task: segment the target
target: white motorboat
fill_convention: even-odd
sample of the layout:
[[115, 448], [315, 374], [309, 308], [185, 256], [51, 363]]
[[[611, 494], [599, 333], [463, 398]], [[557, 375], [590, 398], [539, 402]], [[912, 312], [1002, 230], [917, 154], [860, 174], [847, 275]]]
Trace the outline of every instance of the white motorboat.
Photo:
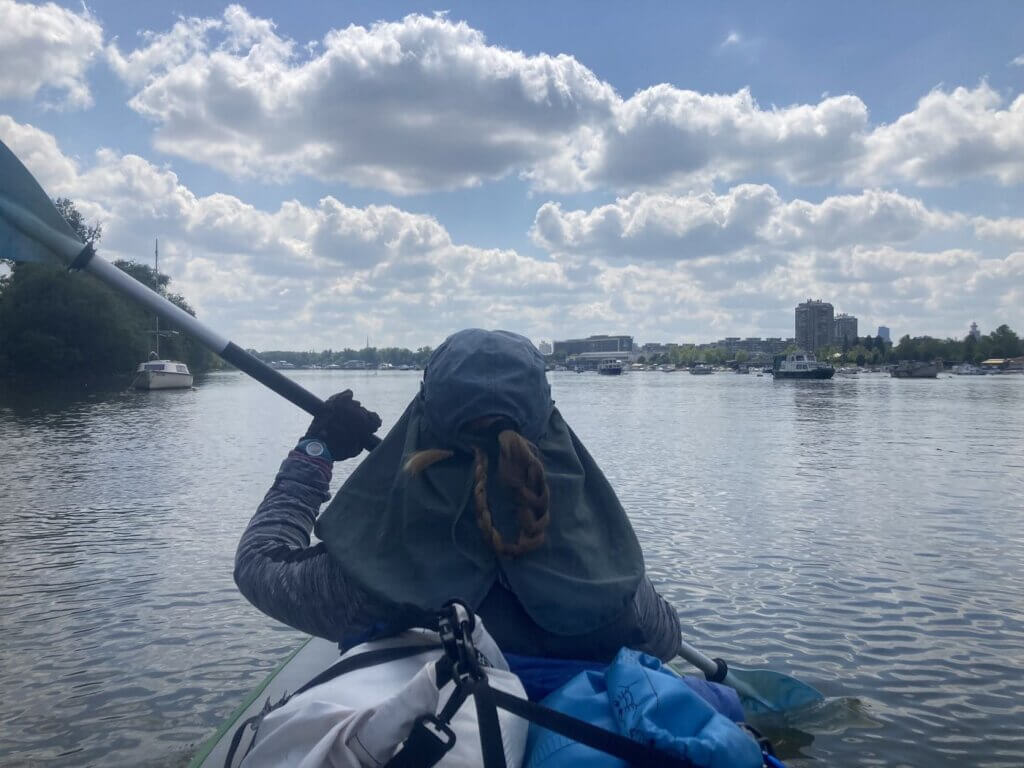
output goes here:
[[155, 390], [160, 389], [189, 388], [193, 385], [193, 377], [186, 364], [176, 361], [156, 359], [141, 363], [136, 370], [132, 386], [137, 389]]

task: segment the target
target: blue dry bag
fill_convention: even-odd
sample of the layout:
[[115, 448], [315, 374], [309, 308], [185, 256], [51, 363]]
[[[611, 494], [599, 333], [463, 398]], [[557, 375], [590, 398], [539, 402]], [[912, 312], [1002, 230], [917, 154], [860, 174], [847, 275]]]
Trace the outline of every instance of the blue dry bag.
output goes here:
[[[543, 705], [675, 755], [701, 768], [759, 768], [763, 765], [762, 752], [755, 740], [727, 717], [719, 713], [656, 658], [624, 647], [605, 670], [582, 672], [542, 701]], [[620, 768], [625, 765], [621, 760], [531, 724], [525, 768], [560, 768], [565, 765], [580, 768]]]

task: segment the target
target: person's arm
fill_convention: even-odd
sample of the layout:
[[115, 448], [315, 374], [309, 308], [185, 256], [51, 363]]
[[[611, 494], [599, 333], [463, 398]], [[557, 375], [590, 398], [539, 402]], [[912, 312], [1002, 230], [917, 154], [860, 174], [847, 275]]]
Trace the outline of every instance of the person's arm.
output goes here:
[[638, 623], [643, 633], [645, 642], [638, 650], [648, 653], [664, 661], [668, 661], [677, 655], [680, 646], [681, 632], [678, 618], [674, 608], [662, 597], [657, 592], [648, 577], [644, 576], [634, 597], [634, 604], [637, 614]]
[[386, 606], [375, 605], [373, 600], [349, 580], [321, 543], [310, 548], [310, 536], [320, 505], [329, 498], [330, 462], [305, 456], [293, 450], [282, 464], [276, 479], [242, 535], [235, 556], [234, 579], [240, 591], [252, 604], [271, 617], [304, 632], [336, 641], [364, 632], [386, 613]]
[[302, 631], [339, 642], [368, 633], [389, 614], [390, 605], [380, 604], [349, 579], [322, 543], [310, 548], [310, 537], [320, 506], [328, 499], [333, 462], [354, 457], [362, 451], [381, 424], [379, 416], [363, 408], [348, 389], [327, 399], [322, 411], [315, 416], [298, 448], [285, 459], [273, 484], [243, 534], [236, 551], [234, 578], [239, 590], [256, 607], [271, 617]]

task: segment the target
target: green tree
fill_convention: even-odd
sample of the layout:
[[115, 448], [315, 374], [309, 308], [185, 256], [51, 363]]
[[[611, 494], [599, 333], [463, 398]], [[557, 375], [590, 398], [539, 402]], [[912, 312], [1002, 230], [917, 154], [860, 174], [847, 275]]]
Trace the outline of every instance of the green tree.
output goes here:
[[87, 223], [82, 215], [78, 210], [73, 201], [65, 197], [59, 197], [54, 200], [54, 205], [83, 242], [96, 244], [102, 237], [102, 224], [98, 222]]
[[1022, 354], [1022, 350], [1021, 341], [1017, 334], [1009, 328], [1007, 324], [1002, 324], [994, 331], [988, 335], [989, 343], [989, 355], [992, 357], [1015, 357]]
[[[62, 267], [35, 263], [18, 263], [0, 283], [0, 373], [25, 377], [35, 376], [128, 373], [149, 354], [156, 324], [155, 317], [121, 296], [86, 273], [70, 273]], [[208, 369], [216, 361], [212, 354], [173, 327], [162, 326], [167, 336], [160, 339], [163, 356], [186, 361], [196, 373]], [[115, 265], [161, 294], [190, 314], [195, 314], [183, 296], [165, 293], [170, 280], [149, 266], [119, 260]], [[103, 234], [101, 224], [87, 224], [71, 200], [60, 198], [54, 202], [82, 240], [97, 242]]]

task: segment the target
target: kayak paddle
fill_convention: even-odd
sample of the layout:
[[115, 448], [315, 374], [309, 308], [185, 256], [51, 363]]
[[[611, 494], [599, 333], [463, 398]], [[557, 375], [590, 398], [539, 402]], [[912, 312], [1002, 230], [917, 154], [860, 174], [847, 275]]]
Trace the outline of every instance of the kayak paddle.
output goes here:
[[[0, 140], [0, 256], [20, 261], [40, 261], [60, 264], [70, 269], [87, 271], [118, 292], [134, 300], [166, 321], [173, 324], [229, 363], [314, 416], [322, 409], [323, 401], [297, 383], [198, 321], [194, 317], [118, 268], [96, 255], [92, 245], [82, 242], [29, 171], [6, 145]], [[381, 438], [371, 436], [367, 450], [379, 443]]]
[[710, 659], [685, 641], [681, 641], [678, 654], [702, 671], [708, 680], [725, 684], [737, 691], [744, 709], [750, 713], [781, 712], [799, 709], [823, 701], [825, 697], [814, 688], [792, 677], [766, 669], [745, 670], [729, 666], [720, 659]]

